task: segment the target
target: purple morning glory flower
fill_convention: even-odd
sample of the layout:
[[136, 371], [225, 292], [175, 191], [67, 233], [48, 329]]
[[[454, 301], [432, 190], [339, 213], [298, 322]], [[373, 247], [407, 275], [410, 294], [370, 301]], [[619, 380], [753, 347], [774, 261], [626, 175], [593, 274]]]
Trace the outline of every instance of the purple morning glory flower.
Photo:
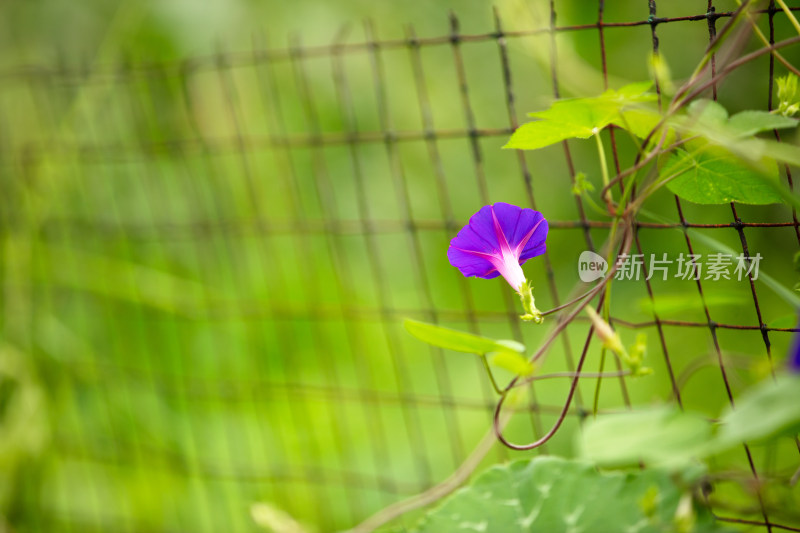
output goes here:
[[465, 276], [472, 276], [489, 279], [502, 275], [515, 290], [522, 295], [526, 281], [521, 265], [529, 259], [543, 254], [546, 250], [546, 239], [549, 227], [547, 222], [541, 213], [532, 209], [518, 207], [510, 204], [498, 202], [481, 208], [451, 241], [447, 254], [450, 262]]
[[795, 333], [789, 355], [788, 364], [789, 370], [796, 373], [800, 373], [800, 333]]

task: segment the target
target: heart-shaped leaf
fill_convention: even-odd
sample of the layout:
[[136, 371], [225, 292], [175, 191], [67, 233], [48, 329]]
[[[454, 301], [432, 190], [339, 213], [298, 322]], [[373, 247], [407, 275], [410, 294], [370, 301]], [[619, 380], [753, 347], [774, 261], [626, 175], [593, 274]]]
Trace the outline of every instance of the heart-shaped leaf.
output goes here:
[[679, 503], [692, 503], [688, 491], [676, 485], [669, 473], [654, 469], [600, 473], [592, 464], [552, 457], [543, 456], [491, 468], [476, 478], [472, 484], [461, 489], [423, 518], [415, 533], [479, 532], [490, 533], [565, 533], [569, 532], [594, 533], [622, 532], [653, 533], [679, 530], [676, 523], [691, 524], [687, 530], [695, 532], [722, 532], [706, 508]]

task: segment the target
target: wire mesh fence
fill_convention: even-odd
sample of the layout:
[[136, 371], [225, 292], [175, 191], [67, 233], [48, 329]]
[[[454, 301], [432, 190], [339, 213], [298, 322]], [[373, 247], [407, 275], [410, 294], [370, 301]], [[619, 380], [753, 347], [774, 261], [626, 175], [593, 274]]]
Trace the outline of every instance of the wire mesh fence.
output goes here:
[[[10, 465], [3, 490], [6, 524], [16, 531], [258, 531], [248, 512], [252, 502], [268, 502], [322, 531], [343, 530], [391, 502], [429, 487], [458, 467], [491, 423], [497, 401], [478, 361], [423, 346], [402, 331], [401, 318], [409, 317], [536, 345], [544, 333], [519, 323], [517, 305], [510, 291], [457, 276], [445, 259], [446, 244], [477, 206], [503, 200], [543, 211], [553, 230], [544, 260], [525, 266], [542, 302], [556, 308], [579, 286], [575, 264], [581, 250], [598, 250], [612, 224], [594, 215], [570, 189], [578, 171], [595, 172], [591, 154], [577, 141], [534, 153], [499, 151], [525, 114], [562, 95], [562, 56], [579, 56], [603, 74], [584, 94], [598, 94], [614, 78], [645, 79], [647, 50], [699, 59], [720, 25], [729, 20], [737, 6], [693, 1], [691, 12], [652, 0], [626, 5], [601, 1], [569, 12], [584, 22], [559, 26], [559, 1], [545, 6], [546, 20], [526, 29], [496, 13], [482, 34], [462, 33], [455, 13], [441, 35], [382, 40], [369, 22], [325, 46], [305, 46], [297, 34], [281, 46], [265, 35], [254, 36], [252, 48], [170, 63], [123, 57], [115, 64], [19, 67], [0, 74], [0, 166], [3, 183], [3, 373], [6, 386], [3, 428], [9, 436], [2, 452]], [[642, 280], [614, 284], [613, 322], [627, 335], [646, 330], [656, 377], [645, 383], [623, 378], [581, 381], [559, 434], [535, 453], [571, 453], [573, 435], [597, 402], [602, 412], [624, 409], [636, 401], [668, 400], [713, 417], [749, 379], [744, 371], [780, 362], [795, 324], [772, 320], [794, 312], [754, 278], [684, 281], [650, 276], [645, 262]], [[670, 223], [637, 222], [634, 253], [709, 254], [707, 242], [692, 235], [709, 236], [748, 256], [764, 255], [762, 268], [784, 283], [793, 281], [791, 258], [800, 243], [798, 220], [792, 211], [753, 206], [696, 207], [665, 192], [653, 208]], [[709, 92], [709, 97], [771, 110], [776, 62], [767, 54]], [[557, 419], [567, 394], [565, 383], [539, 384], [507, 433], [516, 440], [540, 437]], [[797, 451], [745, 447], [732, 461], [763, 482], [796, 465]], [[595, 365], [585, 322], [572, 325], [549, 357], [548, 368], [572, 371], [579, 360]], [[764, 503], [749, 512], [715, 510], [721, 519], [765, 530], [800, 531], [800, 525], [783, 521]], [[784, 13], [772, 1], [758, 19], [772, 43], [793, 34]], [[631, 161], [637, 147], [612, 129], [606, 133], [617, 172]], [[695, 306], [675, 317], [661, 302], [674, 302], [675, 292]], [[498, 445], [485, 464], [521, 455]], [[716, 490], [735, 494], [740, 486], [721, 481]], [[647, 312], [630, 303], [651, 301]]]

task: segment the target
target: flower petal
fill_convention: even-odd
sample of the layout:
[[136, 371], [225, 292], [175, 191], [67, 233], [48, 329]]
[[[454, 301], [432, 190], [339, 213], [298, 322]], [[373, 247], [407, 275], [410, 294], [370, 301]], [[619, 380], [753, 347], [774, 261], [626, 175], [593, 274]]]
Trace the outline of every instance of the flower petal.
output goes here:
[[794, 338], [792, 344], [788, 362], [789, 370], [796, 373], [800, 373], [800, 333], [795, 333]]
[[486, 279], [491, 279], [501, 275], [492, 263], [482, 255], [478, 255], [473, 252], [468, 252], [451, 246], [447, 251], [447, 255], [450, 263], [457, 268], [466, 277], [474, 276]]
[[500, 202], [482, 207], [458, 233], [451, 241], [447, 256], [451, 264], [457, 268], [466, 276], [474, 276], [490, 279], [502, 274], [516, 290], [524, 277], [519, 266], [528, 259], [544, 253], [546, 249], [545, 242], [548, 230], [548, 225], [542, 214], [531, 209], [525, 209], [509, 204]]
[[520, 260], [520, 264], [526, 260], [542, 254], [546, 251], [545, 241], [549, 230], [549, 226], [541, 213], [532, 209], [522, 208], [506, 203], [499, 202], [493, 205], [494, 212], [510, 246], [517, 254]]

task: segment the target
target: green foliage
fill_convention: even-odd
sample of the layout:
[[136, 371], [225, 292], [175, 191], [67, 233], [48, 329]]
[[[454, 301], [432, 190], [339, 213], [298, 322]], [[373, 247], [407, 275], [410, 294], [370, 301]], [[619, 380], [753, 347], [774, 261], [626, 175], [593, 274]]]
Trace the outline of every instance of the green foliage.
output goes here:
[[495, 366], [506, 370], [514, 374], [524, 376], [529, 376], [533, 374], [534, 370], [533, 364], [531, 363], [517, 352], [505, 351], [495, 353], [489, 361]]
[[778, 112], [785, 116], [794, 116], [800, 109], [800, 104], [797, 97], [798, 79], [796, 75], [790, 73], [785, 76], [776, 78], [777, 94], [779, 102]]
[[623, 413], [602, 416], [587, 423], [579, 438], [579, 447], [582, 458], [607, 466], [626, 466], [640, 463], [674, 468], [683, 466], [691, 461], [719, 453], [744, 443], [798, 433], [800, 427], [800, 375], [781, 375], [775, 380], [769, 379], [742, 394], [737, 400], [734, 408], [726, 408], [720, 418], [717, 429], [702, 416], [681, 411], [675, 406], [636, 410]]
[[478, 354], [486, 354], [495, 352], [520, 353], [526, 350], [524, 346], [514, 341], [500, 341], [447, 328], [410, 319], [405, 319], [404, 325], [407, 331], [415, 337], [422, 341], [435, 346], [455, 351]]
[[558, 100], [547, 110], [530, 114], [530, 116], [541, 120], [524, 124], [515, 131], [504, 148], [511, 148], [531, 150], [548, 146], [570, 138], [586, 139], [611, 123], [624, 121], [622, 113], [632, 107], [655, 100], [656, 95], [648, 92], [651, 82], [629, 84], [618, 90], [608, 90], [598, 96], [594, 97]]
[[571, 190], [572, 194], [579, 196], [583, 195], [585, 193], [594, 191], [594, 186], [588, 179], [585, 173], [579, 171], [574, 178], [574, 184]]
[[615, 466], [636, 465], [641, 461], [648, 465], [681, 466], [696, 457], [704, 455], [712, 436], [711, 425], [706, 419], [698, 415], [682, 412], [676, 408], [665, 406], [651, 409], [645, 409], [601, 416], [587, 423], [579, 438], [579, 447], [582, 457], [602, 465]]
[[[523, 125], [514, 132], [505, 147], [531, 150], [545, 147], [570, 138], [587, 139], [609, 124], [614, 124], [643, 139], [649, 139], [648, 146], [669, 147], [680, 134], [683, 138], [702, 137], [688, 144], [688, 149], [677, 149], [670, 155], [659, 174], [672, 192], [684, 199], [701, 204], [722, 204], [734, 201], [759, 205], [788, 201], [796, 204], [800, 202], [779, 183], [777, 161], [792, 164], [800, 164], [800, 151], [795, 147], [763, 139], [753, 139], [754, 135], [767, 131], [796, 127], [798, 121], [785, 115], [753, 110], [741, 112], [731, 116], [720, 103], [709, 100], [697, 100], [688, 106], [688, 111], [666, 119], [655, 108], [645, 105], [655, 100], [655, 95], [647, 92], [651, 83], [630, 84], [617, 91], [609, 90], [596, 97], [561, 100], [554, 102], [550, 109], [529, 114], [538, 120]], [[576, 178], [573, 194], [584, 194], [591, 191], [584, 180]], [[784, 94], [791, 88], [789, 83]]]
[[733, 201], [751, 204], [767, 204], [797, 200], [779, 183], [777, 161], [793, 164], [800, 160], [800, 153], [796, 147], [763, 139], [751, 138], [755, 134], [776, 129], [792, 128], [797, 126], [797, 120], [783, 116], [762, 111], [745, 111], [729, 117], [727, 110], [719, 103], [709, 100], [697, 100], [689, 106], [687, 115], [680, 115], [670, 121], [670, 125], [686, 137], [697, 136], [704, 138], [688, 144], [688, 149], [677, 149], [667, 160], [660, 173], [670, 190], [682, 198], [700, 204], [721, 204]]
[[662, 177], [675, 177], [667, 183], [667, 187], [675, 194], [684, 199], [700, 204], [722, 204], [734, 201], [749, 204], [769, 204], [782, 202], [783, 198], [779, 191], [778, 174], [777, 166], [773, 161], [769, 163], [769, 175], [766, 176], [746, 163], [734, 158], [725, 150], [709, 144], [705, 144], [691, 151], [680, 149], [675, 151], [661, 170]]
[[696, 532], [720, 531], [709, 512], [702, 507], [681, 505], [686, 499], [686, 489], [678, 485], [667, 472], [656, 469], [627, 472], [599, 472], [589, 463], [544, 456], [493, 467], [478, 476], [472, 484], [458, 491], [423, 518], [415, 533], [443, 533], [459, 531], [492, 532], [537, 532], [558, 533], [562, 532], [605, 533], [613, 531], [636, 531], [640, 533], [679, 531], [679, 522], [689, 519]]
[[750, 137], [758, 133], [779, 129], [795, 128], [799, 122], [795, 119], [764, 111], [750, 110], [741, 112], [729, 117], [727, 110], [717, 101], [702, 99], [692, 102], [688, 107], [688, 112], [686, 116], [680, 115], [671, 122], [686, 133], [701, 135], [723, 146], [727, 146], [729, 141]]
[[722, 447], [743, 442], [758, 441], [775, 435], [796, 434], [800, 429], [800, 376], [793, 374], [779, 376], [775, 381], [768, 379], [742, 394], [737, 400], [734, 408], [727, 408], [720, 420], [720, 429], [718, 435], [718, 445]]
[[797, 126], [797, 120], [764, 111], [750, 110], [738, 113], [730, 118], [727, 123], [731, 130], [744, 137], [771, 130], [793, 128]]
[[525, 351], [525, 347], [516, 341], [506, 340], [496, 340], [418, 321], [406, 319], [404, 325], [407, 331], [420, 340], [434, 346], [460, 352], [472, 353], [482, 355], [492, 355], [491, 362], [498, 367], [519, 375], [530, 375], [533, 371], [533, 367], [530, 362], [521, 355]]

